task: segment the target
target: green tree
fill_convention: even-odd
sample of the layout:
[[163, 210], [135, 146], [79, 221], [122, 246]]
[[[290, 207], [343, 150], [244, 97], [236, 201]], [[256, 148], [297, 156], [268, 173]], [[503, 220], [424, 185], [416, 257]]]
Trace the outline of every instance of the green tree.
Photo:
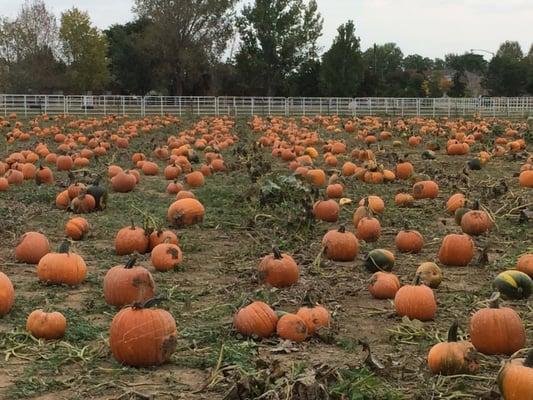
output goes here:
[[430, 58], [421, 56], [421, 55], [415, 54], [406, 56], [403, 60], [403, 68], [406, 70], [411, 70], [421, 72], [432, 70], [434, 67], [434, 62]]
[[527, 86], [527, 90], [528, 94], [533, 96], [533, 43], [531, 46], [528, 54], [525, 61], [526, 65], [527, 73], [527, 79], [528, 83]]
[[394, 43], [386, 43], [382, 45], [373, 44], [374, 46], [366, 50], [363, 54], [363, 59], [365, 66], [365, 80], [362, 92], [368, 96], [383, 96], [389, 91], [387, 87], [389, 77], [402, 69], [403, 54], [400, 48]]
[[244, 5], [241, 16], [237, 20], [237, 26], [241, 40], [241, 46], [235, 58], [237, 70], [241, 76], [245, 91], [251, 94], [273, 96], [287, 93], [288, 80], [291, 75], [300, 68], [304, 62], [317, 58], [317, 40], [321, 35], [323, 20], [317, 9], [317, 3], [313, 0], [306, 5], [303, 0], [255, 0], [254, 5]]
[[471, 53], [465, 53], [461, 55], [455, 54], [447, 54], [445, 57], [445, 62], [447, 67], [456, 71], [463, 73], [466, 71], [479, 74], [484, 74], [487, 69], [487, 62], [482, 55], [475, 54]]
[[313, 59], [309, 59], [301, 64], [297, 71], [289, 77], [289, 85], [290, 89], [288, 94], [291, 96], [300, 97], [314, 97], [321, 96], [322, 94], [320, 86], [320, 75], [322, 66], [319, 60]]
[[70, 90], [76, 93], [80, 93], [88, 91], [100, 91], [104, 89], [105, 85], [109, 78], [106, 56], [107, 52], [107, 42], [105, 36], [92, 25], [88, 13], [80, 11], [75, 7], [61, 14], [61, 26], [59, 32], [61, 43], [62, 54], [65, 60], [67, 67], [67, 74], [68, 86]]
[[140, 19], [121, 25], [117, 24], [112, 26], [104, 32], [106, 36], [108, 44], [108, 55], [110, 74], [110, 80], [111, 88], [118, 93], [127, 94], [145, 94], [152, 90], [156, 90], [166, 89], [166, 83], [159, 78], [155, 72], [158, 61], [157, 54], [151, 51], [150, 45], [146, 36], [150, 21], [146, 19]]
[[171, 95], [181, 95], [205, 89], [210, 66], [218, 59], [226, 48], [228, 40], [233, 33], [234, 7], [238, 0], [135, 0], [135, 6], [134, 10], [139, 17], [150, 21], [145, 36], [149, 50], [157, 55], [157, 62], [153, 67], [153, 71], [164, 84], [167, 93]]
[[518, 42], [511, 42], [507, 41], [502, 44], [496, 54], [491, 60], [489, 64], [485, 82], [484, 82], [491, 95], [496, 96], [520, 96], [526, 92], [527, 80], [527, 62], [523, 54]]
[[348, 22], [339, 26], [337, 34], [330, 49], [323, 55], [320, 77], [320, 81], [323, 95], [332, 96], [350, 97], [355, 96], [358, 89], [363, 78], [363, 72], [362, 55], [360, 49], [360, 40], [355, 34], [355, 25], [350, 19]]

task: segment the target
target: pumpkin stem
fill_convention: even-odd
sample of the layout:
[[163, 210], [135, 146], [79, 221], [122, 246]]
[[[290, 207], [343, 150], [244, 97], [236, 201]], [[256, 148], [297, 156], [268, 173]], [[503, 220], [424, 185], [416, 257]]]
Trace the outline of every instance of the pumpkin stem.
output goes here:
[[489, 299], [489, 307], [492, 308], [496, 309], [499, 308], [499, 304], [500, 294], [499, 292], [494, 292]]
[[472, 208], [474, 210], [479, 210], [480, 208], [480, 204], [479, 200], [476, 199], [473, 203]]
[[276, 259], [282, 259], [282, 255], [279, 248], [278, 247], [274, 247], [273, 250], [275, 260]]
[[341, 225], [338, 230], [338, 232], [343, 233], [347, 232], [346, 231], [346, 227], [343, 225]]
[[421, 274], [419, 273], [418, 272], [415, 276], [415, 277], [412, 283], [415, 287], [416, 286], [420, 285], [421, 279]]
[[127, 262], [124, 267], [126, 269], [131, 269], [135, 264], [137, 260], [137, 255], [133, 255]]
[[135, 224], [133, 219], [131, 219], [131, 229], [134, 230], [135, 228]]
[[533, 368], [533, 348], [531, 349], [530, 349], [526, 356], [525, 360], [524, 361], [524, 366], [526, 367]]
[[61, 244], [59, 247], [58, 252], [58, 253], [62, 253], [67, 254], [69, 253], [70, 244], [68, 240], [66, 238]]
[[450, 342], [457, 342], [458, 340], [458, 331], [459, 325], [457, 320], [455, 320], [450, 327], [448, 332], [448, 336], [447, 341]]
[[133, 303], [132, 308], [137, 309], [144, 309], [152, 307], [165, 299], [161, 297], [156, 296], [142, 303], [141, 302], [137, 302]]

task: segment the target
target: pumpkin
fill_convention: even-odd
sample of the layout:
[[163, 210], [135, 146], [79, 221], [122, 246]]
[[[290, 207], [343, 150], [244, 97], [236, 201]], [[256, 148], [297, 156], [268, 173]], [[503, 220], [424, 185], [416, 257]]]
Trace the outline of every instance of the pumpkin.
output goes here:
[[427, 180], [418, 182], [413, 185], [413, 197], [416, 199], [433, 199], [437, 197], [439, 192], [439, 186], [433, 181]]
[[326, 191], [328, 198], [341, 198], [343, 194], [344, 188], [342, 184], [338, 183], [334, 183], [327, 186]]
[[308, 334], [308, 329], [306, 324], [303, 319], [299, 316], [295, 314], [288, 313], [281, 316], [277, 322], [276, 331], [277, 335], [283, 339], [289, 340], [297, 342], [302, 342], [307, 338]]
[[108, 177], [111, 178], [115, 177], [115, 176], [124, 171], [123, 170], [122, 167], [121, 167], [117, 165], [109, 165], [108, 170]]
[[424, 262], [417, 268], [416, 273], [420, 277], [420, 281], [427, 286], [434, 289], [438, 287], [441, 283], [443, 278], [441, 269], [438, 266], [438, 265], [432, 262]]
[[204, 175], [199, 171], [195, 171], [186, 175], [185, 179], [187, 184], [191, 187], [196, 188], [203, 186], [205, 182]]
[[398, 278], [395, 274], [391, 273], [384, 272], [378, 271], [372, 275], [368, 289], [370, 293], [374, 298], [379, 299], [394, 299], [397, 292], [401, 287], [400, 282]]
[[9, 169], [5, 175], [5, 177], [7, 180], [9, 185], [16, 184], [21, 184], [24, 180], [24, 176], [22, 172], [14, 169]]
[[331, 317], [329, 312], [324, 306], [318, 305], [310, 308], [308, 307], [302, 307], [297, 311], [296, 315], [300, 317], [304, 322], [306, 324], [307, 328], [308, 335], [312, 335], [316, 332], [322, 328], [329, 328], [331, 323]]
[[359, 206], [363, 206], [367, 205], [368, 209], [372, 211], [372, 213], [379, 214], [383, 213], [383, 212], [385, 208], [385, 204], [383, 200], [378, 196], [377, 196], [372, 195], [367, 197], [360, 200], [359, 205]]
[[278, 248], [274, 248], [273, 255], [268, 255], [263, 258], [262, 259], [259, 264], [259, 279], [261, 283], [266, 283], [274, 287], [281, 288], [290, 286], [298, 282], [299, 274], [299, 267], [290, 255], [280, 252]]
[[82, 257], [77, 254], [69, 252], [69, 244], [66, 240], [60, 247], [57, 253], [49, 253], [42, 257], [37, 266], [37, 274], [40, 281], [47, 283], [74, 285], [79, 285], [85, 280], [87, 273], [87, 268], [85, 262]]
[[182, 190], [183, 188], [183, 186], [179, 183], [177, 181], [173, 181], [175, 182], [172, 182], [167, 185], [167, 190], [166, 188], [167, 193], [172, 194], [176, 194]]
[[359, 206], [354, 212], [352, 219], [354, 227], [357, 228], [357, 226], [361, 219], [365, 217], [369, 216], [369, 212], [367, 208], [364, 206]]
[[259, 301], [255, 301], [249, 305], [238, 310], [234, 317], [233, 322], [235, 329], [241, 334], [249, 336], [254, 335], [266, 338], [271, 336], [276, 329], [278, 319], [275, 312], [266, 303]]
[[445, 375], [466, 374], [470, 374], [474, 373], [479, 369], [479, 365], [476, 360], [476, 351], [473, 345], [467, 341], [458, 341], [457, 335], [458, 323], [454, 321], [448, 332], [448, 337], [447, 342], [439, 343], [433, 346], [428, 353], [428, 364], [432, 373]]
[[53, 173], [51, 169], [47, 167], [44, 167], [41, 165], [35, 174], [35, 180], [37, 185], [44, 184], [53, 184], [54, 180]]
[[414, 168], [412, 164], [408, 161], [404, 160], [400, 160], [400, 161], [396, 166], [395, 173], [398, 178], [403, 180], [407, 179], [413, 174], [414, 170]]
[[76, 213], [87, 213], [93, 211], [96, 207], [96, 202], [93, 196], [84, 192], [82, 193], [72, 200], [70, 204], [71, 209]]
[[24, 262], [30, 264], [38, 264], [42, 257], [50, 252], [49, 242], [46, 236], [38, 232], [31, 231], [22, 235], [15, 250], [15, 257], [18, 262]]
[[367, 242], [375, 242], [380, 238], [381, 234], [381, 225], [379, 221], [375, 218], [369, 215], [369, 216], [362, 218], [357, 225], [356, 235], [359, 240], [363, 240]]
[[441, 263], [448, 266], [465, 266], [469, 264], [474, 255], [474, 244], [470, 236], [463, 234], [450, 234], [446, 236], [445, 235], [438, 253], [438, 258]]
[[3, 177], [0, 177], [0, 192], [7, 191], [9, 187], [9, 183], [7, 179]]
[[57, 157], [56, 163], [56, 167], [58, 171], [68, 171], [72, 169], [74, 162], [73, 164], [73, 160], [70, 156], [64, 155], [62, 155]]
[[520, 187], [531, 188], [533, 188], [533, 170], [525, 170], [520, 173], [519, 178], [519, 183]]
[[184, 190], [180, 190], [176, 195], [176, 200], [184, 199], [187, 198], [196, 199], [196, 197], [193, 192]]
[[501, 273], [494, 279], [494, 287], [506, 298], [517, 300], [528, 299], [533, 291], [533, 280], [525, 273], [515, 270], [509, 270]]
[[435, 297], [432, 289], [424, 285], [420, 285], [420, 276], [417, 275], [412, 285], [405, 285], [400, 288], [396, 294], [394, 300], [397, 315], [401, 317], [406, 316], [411, 319], [416, 319], [422, 321], [428, 321], [434, 319], [437, 308]]
[[321, 200], [316, 202], [313, 207], [313, 215], [318, 219], [327, 222], [336, 222], [338, 218], [340, 208], [338, 203], [332, 199], [327, 200]]
[[[197, 200], [193, 198], [182, 198], [171, 204], [168, 210], [167, 215], [169, 222], [175, 226], [180, 227], [187, 225], [191, 225], [203, 221], [205, 210], [202, 204]], [[183, 192], [182, 190], [178, 195]]]
[[455, 193], [448, 199], [446, 205], [446, 209], [450, 214], [454, 215], [457, 209], [465, 207], [466, 203], [466, 199], [464, 194], [462, 193]]
[[76, 217], [71, 219], [66, 223], [65, 228], [65, 232], [66, 236], [74, 240], [80, 240], [88, 233], [89, 229], [89, 224], [85, 218], [81, 217]]
[[532, 278], [533, 278], [533, 254], [525, 254], [521, 256], [517, 262], [516, 267], [517, 270], [523, 272], [527, 274]]
[[359, 250], [359, 244], [358, 240], [354, 234], [346, 231], [344, 226], [342, 226], [337, 230], [329, 230], [324, 236], [322, 240], [322, 245], [327, 258], [334, 261], [353, 261], [357, 255]]
[[159, 168], [157, 164], [153, 162], [149, 161], [144, 161], [142, 165], [141, 169], [144, 175], [150, 176], [154, 176], [158, 174], [159, 170]]
[[164, 230], [159, 229], [152, 232], [149, 237], [149, 249], [150, 251], [159, 244], [164, 243], [169, 243], [179, 245], [179, 241], [177, 235], [173, 232], [169, 230]]
[[71, 200], [70, 198], [67, 190], [61, 192], [57, 195], [55, 200], [55, 204], [58, 209], [65, 210], [69, 207]]
[[470, 211], [470, 209], [465, 207], [461, 207], [457, 209], [456, 210], [454, 214], [454, 220], [457, 225], [461, 225], [461, 222], [463, 217], [466, 213]]
[[133, 220], [131, 226], [120, 229], [117, 234], [115, 238], [115, 250], [117, 255], [126, 255], [131, 254], [135, 252], [142, 254], [146, 252], [149, 244], [149, 240], [144, 229], [140, 227], [135, 227]]
[[418, 231], [414, 230], [403, 230], [397, 233], [395, 238], [395, 242], [396, 246], [400, 252], [405, 253], [419, 253], [424, 245], [424, 240], [422, 236]]
[[136, 302], [143, 302], [154, 297], [155, 293], [155, 283], [150, 273], [146, 268], [139, 266], [135, 266], [136, 257], [132, 257], [125, 265], [118, 265], [113, 267], [108, 270], [104, 278], [103, 285], [104, 298], [106, 303], [113, 306], [119, 307]]
[[63, 314], [59, 312], [44, 312], [41, 308], [30, 313], [26, 322], [26, 329], [35, 337], [49, 340], [52, 339], [58, 339], [63, 337], [65, 333], [67, 325], [67, 321]]
[[500, 371], [498, 375], [497, 381], [499, 388], [504, 400], [533, 400], [533, 349], [530, 349], [524, 358], [519, 358], [508, 360]]
[[170, 165], [166, 166], [163, 172], [166, 179], [169, 180], [174, 180], [180, 175], [182, 171], [180, 166], [176, 165]]
[[320, 169], [310, 169], [305, 176], [309, 183], [314, 186], [321, 186], [325, 185], [326, 181], [326, 176], [324, 171]]
[[142, 303], [137, 303], [118, 312], [112, 320], [109, 333], [109, 343], [113, 357], [121, 364], [137, 367], [159, 365], [169, 360], [175, 350], [177, 342], [177, 335], [176, 322], [170, 313], [165, 310], [156, 308], [150, 308], [154, 303], [153, 299]]
[[470, 319], [470, 329], [469, 329], [471, 340], [476, 349], [480, 352], [487, 355], [502, 354], [510, 355], [524, 347], [526, 340], [526, 335], [524, 326], [520, 317], [513, 309], [506, 307], [499, 308], [499, 293], [495, 292], [491, 297], [489, 301], [489, 308], [482, 309], [475, 312]]
[[397, 195], [396, 193], [394, 200], [395, 204], [399, 207], [410, 207], [412, 206], [414, 202], [414, 198], [412, 195], [405, 193], [398, 193]]
[[0, 316], [6, 315], [11, 309], [14, 303], [14, 297], [15, 295], [14, 288], [8, 276], [1, 272], [0, 273]]
[[366, 269], [370, 272], [387, 271], [391, 271], [393, 268], [395, 260], [394, 254], [388, 250], [382, 249], [374, 249], [368, 253], [365, 259], [365, 265]]
[[120, 172], [114, 176], [111, 180], [112, 189], [116, 192], [122, 193], [126, 193], [131, 191], [135, 188], [137, 181], [135, 176], [126, 171], [127, 172]]
[[492, 226], [492, 222], [488, 214], [484, 211], [479, 209], [479, 204], [476, 200], [473, 210], [468, 211], [464, 214], [460, 220], [461, 229], [465, 233], [471, 235], [480, 235], [490, 230]]
[[183, 258], [183, 254], [180, 248], [176, 244], [168, 243], [162, 243], [155, 246], [151, 252], [151, 262], [155, 269], [159, 271], [166, 271], [174, 268], [182, 262]]

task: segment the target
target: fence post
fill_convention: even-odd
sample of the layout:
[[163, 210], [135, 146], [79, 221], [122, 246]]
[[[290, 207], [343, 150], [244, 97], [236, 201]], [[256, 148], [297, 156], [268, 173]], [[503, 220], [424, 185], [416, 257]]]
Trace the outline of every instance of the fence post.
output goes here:
[[448, 118], [452, 117], [451, 116], [451, 100], [448, 96]]

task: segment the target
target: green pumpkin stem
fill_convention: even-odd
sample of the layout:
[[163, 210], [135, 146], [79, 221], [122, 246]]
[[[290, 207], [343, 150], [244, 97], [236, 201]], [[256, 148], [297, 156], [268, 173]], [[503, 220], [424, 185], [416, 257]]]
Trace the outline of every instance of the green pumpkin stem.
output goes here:
[[421, 281], [421, 277], [420, 273], [417, 273], [415, 276], [415, 277], [412, 283], [415, 287], [416, 286], [420, 285]]
[[498, 309], [499, 307], [500, 292], [494, 292], [489, 299], [489, 307], [494, 309]]
[[61, 244], [59, 247], [58, 252], [59, 253], [68, 254], [69, 252], [70, 245], [69, 241], [65, 239]]
[[135, 264], [137, 260], [137, 255], [133, 255], [127, 262], [124, 267], [126, 269], [131, 269]]
[[338, 230], [338, 232], [343, 233], [347, 232], [346, 231], [346, 227], [343, 225], [341, 225]]
[[524, 366], [526, 367], [533, 368], [533, 348], [531, 349], [530, 349], [526, 356], [525, 360], [524, 361]]
[[136, 227], [135, 228], [135, 223], [133, 219], [131, 219], [131, 228], [133, 231]]
[[275, 247], [273, 248], [274, 258], [280, 260], [278, 259], [282, 259], [282, 255], [280, 249], [277, 247]]
[[448, 336], [447, 341], [450, 342], [457, 342], [458, 340], [458, 331], [459, 325], [457, 320], [456, 319], [450, 327], [448, 332]]

